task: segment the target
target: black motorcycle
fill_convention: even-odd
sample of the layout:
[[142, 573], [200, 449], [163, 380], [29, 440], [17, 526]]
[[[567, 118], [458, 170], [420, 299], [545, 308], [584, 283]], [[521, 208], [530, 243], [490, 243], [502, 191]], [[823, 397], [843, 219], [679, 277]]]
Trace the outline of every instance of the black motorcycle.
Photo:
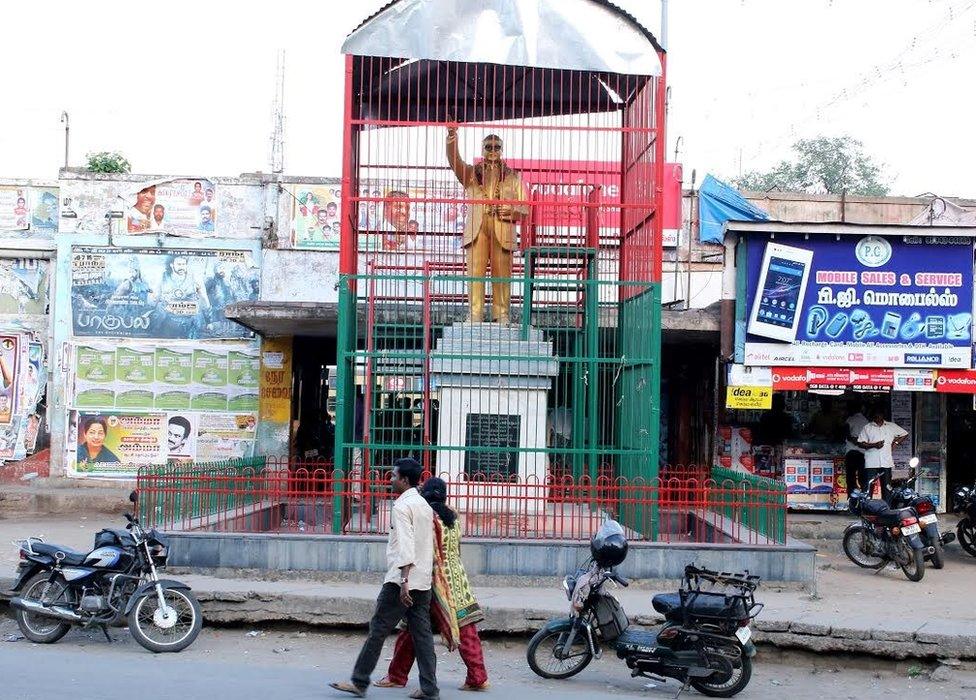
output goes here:
[[976, 557], [976, 487], [960, 486], [955, 490], [953, 504], [953, 511], [962, 515], [957, 525], [957, 533], [960, 544], [964, 550], [972, 556]]
[[[18, 543], [21, 557], [14, 592], [20, 594], [10, 600], [19, 627], [26, 638], [37, 643], [56, 643], [75, 625], [100, 628], [110, 642], [107, 627], [125, 620], [132, 635], [139, 644], [154, 652], [178, 652], [190, 645], [199, 634], [202, 624], [201, 607], [186, 584], [157, 577], [157, 569], [165, 566], [167, 557], [166, 539], [154, 530], [145, 531], [135, 516], [125, 513], [128, 524], [125, 530], [103, 529], [96, 534], [93, 551], [83, 553], [33, 537]], [[129, 501], [137, 503], [137, 494], [133, 491]]]
[[570, 617], [550, 620], [530, 641], [527, 652], [528, 665], [539, 676], [549, 679], [566, 679], [579, 673], [594, 659], [600, 659], [604, 647], [614, 650], [631, 671], [631, 677], [646, 677], [662, 683], [669, 677], [710, 697], [731, 697], [742, 691], [750, 681], [755, 648], [751, 640], [750, 622], [762, 608], [752, 597], [760, 579], [745, 573], [729, 574], [688, 566], [678, 593], [654, 595], [651, 605], [666, 618], [662, 628], [654, 630], [632, 628], [620, 603], [608, 590], [610, 581], [626, 587], [629, 583], [612, 569], [626, 557], [627, 544], [620, 524], [608, 520], [591, 543], [592, 559], [589, 565], [564, 579], [563, 587], [571, 603]]
[[918, 476], [915, 472], [919, 462], [917, 457], [912, 457], [909, 463], [913, 474], [908, 480], [893, 480], [888, 494], [885, 499], [890, 506], [895, 509], [911, 508], [915, 511], [922, 529], [920, 536], [927, 550], [932, 552], [925, 557], [931, 562], [934, 569], [942, 569], [944, 565], [943, 547], [954, 540], [956, 535], [950, 532], [940, 533], [935, 504], [929, 496], [919, 494], [915, 489]]
[[879, 570], [891, 562], [897, 563], [908, 579], [916, 582], [923, 579], [925, 567], [925, 556], [934, 553], [933, 549], [924, 545], [920, 537], [921, 529], [917, 515], [912, 508], [893, 508], [884, 500], [871, 500], [870, 495], [877, 478], [870, 480], [865, 493], [859, 490], [853, 491], [850, 500], [850, 511], [859, 516], [859, 520], [849, 525], [844, 532], [843, 547], [845, 553], [851, 561], [860, 567]]

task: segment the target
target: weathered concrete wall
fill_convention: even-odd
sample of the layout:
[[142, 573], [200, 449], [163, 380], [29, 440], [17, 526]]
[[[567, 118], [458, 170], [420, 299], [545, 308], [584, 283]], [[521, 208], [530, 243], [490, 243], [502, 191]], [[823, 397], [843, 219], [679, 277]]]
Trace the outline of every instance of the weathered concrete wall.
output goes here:
[[[811, 222], [844, 221], [849, 223], [902, 224], [910, 222], [915, 216], [928, 209], [933, 197], [875, 197], [828, 195], [774, 192], [767, 193], [745, 192], [745, 196], [752, 203], [768, 212], [772, 219], [793, 222]], [[952, 199], [954, 203], [966, 209], [976, 209], [976, 200]]]
[[[61, 193], [60, 233], [107, 233], [106, 214], [110, 212], [126, 212], [132, 205], [130, 200], [141, 184], [164, 179], [183, 179], [187, 176], [97, 174], [75, 169], [63, 169], [61, 173], [60, 185]], [[257, 175], [238, 177], [207, 177], [215, 186], [215, 198], [217, 213], [213, 238], [238, 239], [260, 239], [266, 226], [266, 200], [264, 179]], [[125, 219], [114, 219], [112, 224], [114, 235], [125, 234]]]
[[[170, 562], [172, 566], [379, 573], [387, 570], [385, 538], [274, 534], [193, 533], [170, 533]], [[722, 571], [747, 569], [769, 581], [810, 582], [814, 581], [814, 547], [790, 540], [787, 545], [771, 547], [674, 543], [631, 543], [626, 563], [619, 570], [627, 577], [643, 579], [680, 579], [686, 565], [693, 563]], [[463, 555], [466, 571], [472, 575], [497, 576], [559, 576], [572, 571], [589, 555], [589, 545], [584, 543], [537, 541], [503, 542], [471, 538], [465, 540]]]
[[265, 250], [263, 259], [261, 300], [276, 302], [295, 302], [338, 303], [338, 251], [293, 250]]

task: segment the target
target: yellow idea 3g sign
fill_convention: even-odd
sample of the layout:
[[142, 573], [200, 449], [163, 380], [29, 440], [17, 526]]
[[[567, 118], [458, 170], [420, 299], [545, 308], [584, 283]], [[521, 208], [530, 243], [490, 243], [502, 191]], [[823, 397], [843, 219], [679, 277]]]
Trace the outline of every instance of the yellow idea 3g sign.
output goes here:
[[728, 386], [726, 396], [726, 407], [734, 409], [770, 409], [772, 401], [772, 389], [769, 387], [755, 386]]

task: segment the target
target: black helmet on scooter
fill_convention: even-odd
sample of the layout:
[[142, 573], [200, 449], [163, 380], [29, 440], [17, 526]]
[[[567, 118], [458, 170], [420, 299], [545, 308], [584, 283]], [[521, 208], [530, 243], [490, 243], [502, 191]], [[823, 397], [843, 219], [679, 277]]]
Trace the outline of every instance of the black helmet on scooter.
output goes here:
[[628, 542], [619, 523], [613, 520], [606, 520], [591, 541], [591, 552], [593, 559], [599, 566], [607, 568], [617, 566], [625, 560], [627, 554]]

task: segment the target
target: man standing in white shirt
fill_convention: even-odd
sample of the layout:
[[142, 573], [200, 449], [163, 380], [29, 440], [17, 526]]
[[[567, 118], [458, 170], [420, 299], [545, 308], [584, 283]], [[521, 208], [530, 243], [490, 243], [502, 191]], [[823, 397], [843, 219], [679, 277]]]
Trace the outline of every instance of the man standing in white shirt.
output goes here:
[[865, 462], [864, 450], [858, 445], [858, 439], [862, 430], [869, 422], [862, 412], [861, 404], [857, 401], [851, 401], [848, 405], [848, 417], [846, 421], [847, 428], [845, 461], [846, 483], [847, 495], [849, 499], [854, 489], [863, 489], [867, 486], [864, 474]]
[[422, 466], [412, 458], [396, 459], [391, 476], [392, 489], [399, 495], [393, 505], [391, 527], [387, 549], [388, 572], [377, 600], [377, 606], [369, 626], [369, 634], [356, 661], [350, 682], [330, 683], [331, 688], [363, 698], [370, 683], [370, 676], [378, 662], [384, 642], [396, 625], [405, 617], [415, 648], [420, 680], [420, 691], [410, 697], [431, 700], [440, 698], [436, 678], [436, 662], [430, 613], [434, 542], [433, 510], [417, 489], [422, 473]]
[[887, 495], [894, 462], [891, 448], [898, 445], [908, 437], [908, 432], [896, 424], [885, 420], [884, 411], [880, 406], [872, 410], [872, 421], [861, 430], [857, 440], [858, 446], [865, 450], [865, 472], [868, 482], [876, 476], [880, 476], [882, 497]]

